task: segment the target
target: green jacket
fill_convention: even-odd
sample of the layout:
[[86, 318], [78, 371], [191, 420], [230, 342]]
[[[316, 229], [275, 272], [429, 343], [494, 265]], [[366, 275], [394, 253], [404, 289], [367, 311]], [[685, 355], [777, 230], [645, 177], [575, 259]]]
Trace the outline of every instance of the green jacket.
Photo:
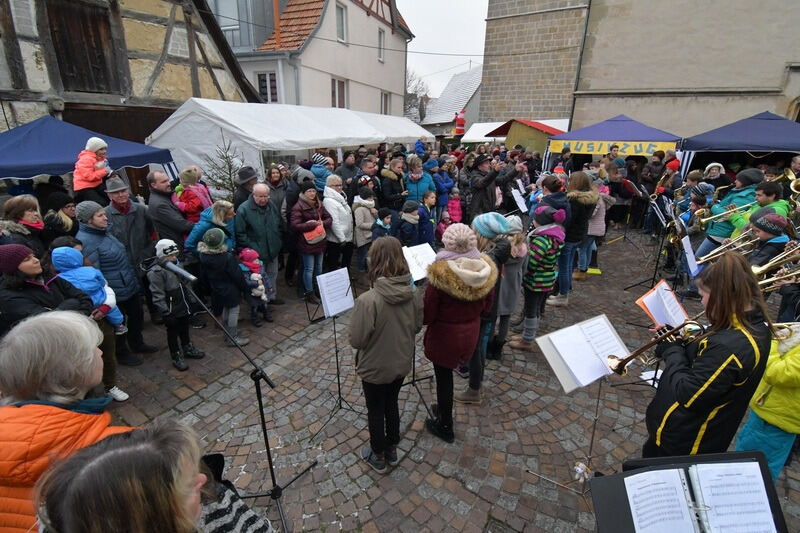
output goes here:
[[[756, 204], [744, 213], [737, 212], [731, 215], [728, 220], [735, 228], [732, 237], [737, 237], [745, 226], [749, 224], [751, 215], [760, 209], [762, 209], [762, 206]], [[768, 208], [772, 208], [775, 213], [787, 217], [791, 209], [790, 205], [787, 200], [780, 199], [763, 207]]]
[[239, 206], [235, 219], [236, 244], [238, 248], [251, 248], [257, 251], [262, 261], [268, 262], [277, 257], [282, 247], [282, 237], [284, 229], [284, 222], [277, 208], [270, 202], [263, 208], [256, 205], [251, 196]]
[[[731, 191], [719, 202], [711, 207], [711, 214], [716, 215], [726, 211], [726, 206], [731, 205], [742, 206], [755, 201], [755, 190], [756, 184], [739, 189]], [[722, 239], [730, 237], [735, 229], [734, 225], [728, 220], [722, 220], [710, 223], [706, 231], [707, 236], [715, 237]]]
[[759, 385], [750, 402], [751, 409], [767, 422], [789, 433], [800, 433], [800, 374], [800, 345], [798, 345], [797, 332], [791, 337], [785, 341], [773, 340], [765, 372]]

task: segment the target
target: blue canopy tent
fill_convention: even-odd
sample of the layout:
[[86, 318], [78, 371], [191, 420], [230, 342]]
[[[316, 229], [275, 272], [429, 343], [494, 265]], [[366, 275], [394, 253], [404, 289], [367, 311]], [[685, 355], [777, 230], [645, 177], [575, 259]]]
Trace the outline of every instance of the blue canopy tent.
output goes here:
[[107, 142], [110, 166], [114, 169], [125, 167], [142, 167], [152, 163], [164, 165], [169, 174], [176, 174], [170, 151], [108, 136], [47, 116], [0, 134], [0, 178], [11, 178], [24, 179], [43, 174], [60, 175], [73, 171], [78, 155], [90, 137], [99, 137]]
[[682, 170], [688, 169], [697, 152], [785, 152], [800, 153], [800, 124], [770, 112], [763, 112], [752, 116], [683, 140], [682, 147], [685, 153]]

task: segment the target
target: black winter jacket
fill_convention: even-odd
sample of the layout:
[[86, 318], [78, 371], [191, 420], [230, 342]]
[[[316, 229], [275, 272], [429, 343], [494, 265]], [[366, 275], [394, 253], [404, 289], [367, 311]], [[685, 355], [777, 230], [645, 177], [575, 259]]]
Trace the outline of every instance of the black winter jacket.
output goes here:
[[788, 238], [782, 236], [772, 240], [761, 242], [762, 241], [757, 242], [755, 248], [747, 257], [751, 266], [762, 266], [784, 250]]
[[151, 188], [148, 206], [148, 213], [152, 221], [154, 227], [161, 239], [168, 239], [173, 240], [182, 250], [184, 240], [191, 230], [193, 226], [192, 222], [187, 221], [179, 209], [172, 201], [171, 197], [172, 193], [166, 193]]
[[684, 346], [680, 343], [661, 344], [655, 353], [664, 359], [666, 365], [655, 396], [646, 411], [646, 424], [650, 437], [665, 455], [688, 455], [725, 452], [734, 436], [765, 370], [771, 343], [771, 334], [760, 311], [751, 311], [746, 315], [751, 328], [738, 327], [713, 333], [706, 338]]
[[596, 205], [599, 200], [599, 194], [594, 191], [573, 191], [566, 194], [569, 201], [571, 214], [569, 223], [565, 225], [565, 242], [579, 242], [587, 236], [589, 220], [594, 212]]
[[387, 169], [383, 169], [380, 174], [382, 179], [381, 184], [383, 199], [383, 203], [382, 207], [386, 207], [399, 213], [407, 197], [402, 194], [405, 189], [403, 178], [392, 171]]
[[11, 220], [0, 220], [0, 234], [3, 237], [2, 244], [21, 244], [31, 249], [37, 258], [42, 259], [47, 250], [41, 238], [43, 231]]
[[75, 287], [67, 281], [59, 277], [55, 277], [46, 282], [31, 280], [23, 280], [15, 275], [5, 276], [0, 284], [0, 338], [18, 322], [30, 316], [53, 310], [68, 310], [77, 311], [87, 315], [91, 313], [94, 307], [89, 296]]
[[474, 218], [481, 214], [495, 210], [496, 202], [496, 191], [495, 186], [503, 186], [508, 179], [500, 176], [496, 170], [491, 170], [487, 173], [482, 172], [476, 168], [470, 174], [472, 196], [469, 213], [472, 218]]
[[226, 246], [216, 250], [210, 250], [205, 243], [200, 242], [197, 249], [200, 263], [203, 267], [212, 291], [212, 301], [215, 307], [232, 308], [240, 304], [242, 293], [250, 292], [250, 285], [245, 279], [244, 274], [233, 255], [229, 253]]

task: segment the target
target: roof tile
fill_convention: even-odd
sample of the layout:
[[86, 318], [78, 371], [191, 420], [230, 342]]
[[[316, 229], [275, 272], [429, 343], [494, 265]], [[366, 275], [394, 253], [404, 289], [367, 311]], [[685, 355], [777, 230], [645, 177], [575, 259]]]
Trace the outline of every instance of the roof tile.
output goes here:
[[320, 20], [323, 12], [325, 0], [289, 0], [285, 8], [281, 14], [280, 25], [281, 42], [278, 48], [274, 31], [258, 50], [262, 51], [295, 50], [301, 48]]

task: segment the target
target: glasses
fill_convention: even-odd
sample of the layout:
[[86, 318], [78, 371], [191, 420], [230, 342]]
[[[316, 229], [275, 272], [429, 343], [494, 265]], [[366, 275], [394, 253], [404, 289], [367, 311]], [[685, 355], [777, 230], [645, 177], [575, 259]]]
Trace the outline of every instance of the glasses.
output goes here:
[[333, 188], [342, 188], [343, 186], [343, 184], [339, 183], [341, 184], [336, 184], [330, 186]]

